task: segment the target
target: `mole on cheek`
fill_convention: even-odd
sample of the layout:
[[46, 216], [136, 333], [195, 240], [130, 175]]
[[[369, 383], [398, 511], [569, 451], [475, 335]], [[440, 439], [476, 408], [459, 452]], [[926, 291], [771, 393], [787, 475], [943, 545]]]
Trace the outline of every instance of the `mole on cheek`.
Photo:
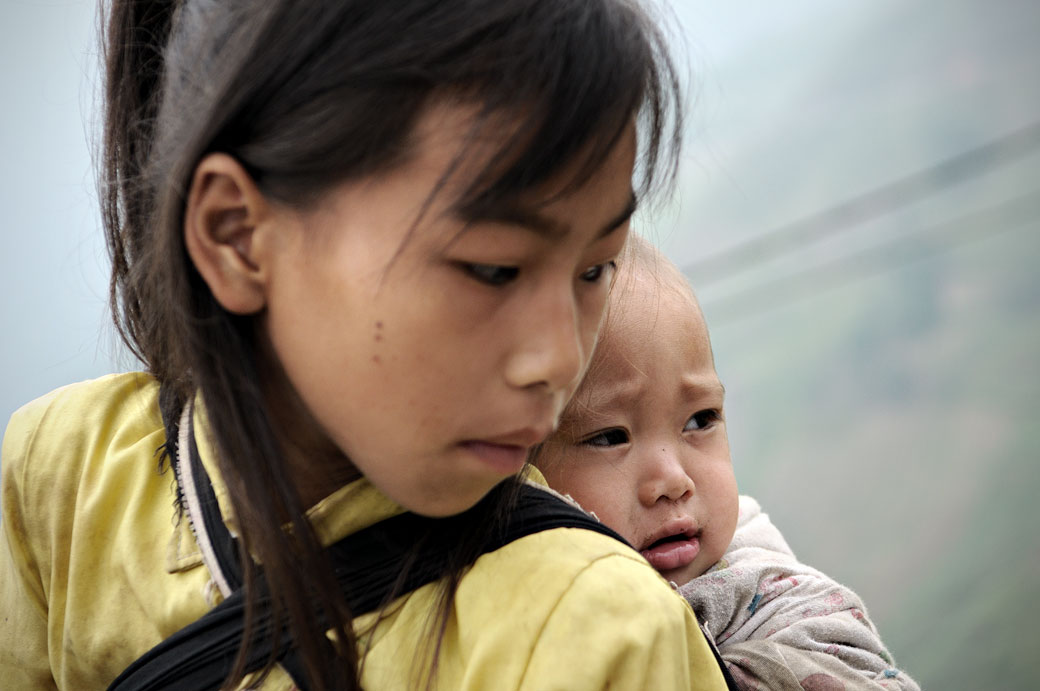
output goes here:
[[[383, 339], [382, 331], [383, 327], [383, 321], [375, 321], [375, 328], [374, 339], [377, 343], [382, 341]], [[373, 363], [377, 365], [381, 363], [381, 357], [377, 354], [373, 354], [371, 359]]]

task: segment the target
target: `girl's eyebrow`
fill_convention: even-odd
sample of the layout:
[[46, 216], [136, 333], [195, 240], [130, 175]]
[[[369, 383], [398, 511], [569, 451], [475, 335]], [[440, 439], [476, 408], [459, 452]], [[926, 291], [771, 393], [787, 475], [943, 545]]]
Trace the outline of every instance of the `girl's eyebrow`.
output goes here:
[[[550, 239], [561, 239], [571, 232], [571, 227], [543, 214], [531, 207], [516, 203], [503, 203], [483, 208], [471, 214], [466, 214], [468, 223], [491, 222], [518, 227]], [[629, 197], [623, 209], [606, 223], [597, 235], [597, 239], [608, 236], [627, 222], [636, 210], [638, 203], [634, 192], [630, 192]]]

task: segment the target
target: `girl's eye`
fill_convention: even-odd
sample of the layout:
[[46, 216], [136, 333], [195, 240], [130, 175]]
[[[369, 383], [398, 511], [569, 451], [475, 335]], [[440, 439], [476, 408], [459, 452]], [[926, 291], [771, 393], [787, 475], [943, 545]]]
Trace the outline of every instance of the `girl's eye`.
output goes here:
[[608, 447], [627, 443], [629, 439], [628, 433], [622, 429], [615, 428], [599, 432], [581, 441], [581, 445], [601, 447]]
[[514, 266], [508, 266], [488, 264], [463, 263], [462, 267], [470, 276], [479, 281], [488, 285], [495, 286], [500, 286], [511, 282], [516, 279], [519, 273], [519, 268]]
[[684, 432], [700, 430], [706, 429], [712, 426], [721, 419], [720, 411], [713, 409], [706, 409], [694, 413], [689, 419], [683, 429]]
[[610, 261], [605, 263], [593, 266], [584, 271], [580, 276], [581, 280], [592, 283], [600, 281], [606, 275], [608, 275], [616, 269], [616, 261]]

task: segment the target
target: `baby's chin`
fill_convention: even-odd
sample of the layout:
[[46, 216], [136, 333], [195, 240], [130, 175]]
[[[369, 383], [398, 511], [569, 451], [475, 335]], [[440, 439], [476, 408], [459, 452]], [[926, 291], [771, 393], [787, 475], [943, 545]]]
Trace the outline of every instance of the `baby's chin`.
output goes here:
[[682, 587], [703, 573], [706, 569], [695, 567], [692, 564], [686, 567], [669, 570], [658, 570], [661, 576], [671, 583], [678, 587]]

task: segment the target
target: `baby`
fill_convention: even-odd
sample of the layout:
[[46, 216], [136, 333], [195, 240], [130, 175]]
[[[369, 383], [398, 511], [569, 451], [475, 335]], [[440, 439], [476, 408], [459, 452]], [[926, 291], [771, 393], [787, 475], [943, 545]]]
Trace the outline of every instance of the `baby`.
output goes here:
[[542, 447], [534, 460], [553, 488], [570, 496], [627, 539], [692, 605], [741, 689], [918, 689], [917, 683], [895, 667], [858, 595], [799, 561], [753, 498], [738, 495], [731, 461], [723, 411], [724, 389], [716, 373], [707, 329], [696, 299], [679, 270], [643, 240], [633, 237], [614, 287], [600, 340], [583, 384], [564, 413], [557, 431]]

